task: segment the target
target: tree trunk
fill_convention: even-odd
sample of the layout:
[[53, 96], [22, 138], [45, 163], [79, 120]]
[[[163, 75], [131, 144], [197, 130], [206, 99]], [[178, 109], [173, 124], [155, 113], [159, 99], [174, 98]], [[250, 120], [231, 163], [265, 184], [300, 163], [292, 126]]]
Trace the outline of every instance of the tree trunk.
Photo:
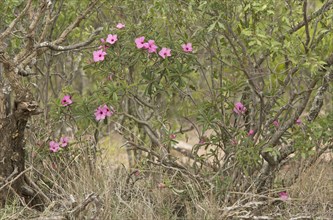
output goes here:
[[[82, 20], [89, 16], [99, 2], [99, 0], [93, 0], [74, 18], [69, 21], [62, 24], [63, 31], [57, 34], [58, 37], [50, 41], [52, 36], [53, 30], [58, 26], [56, 21], [63, 7], [53, 3], [53, 1], [43, 0], [36, 1], [30, 0], [18, 7], [14, 7], [18, 12], [14, 19], [7, 24], [7, 22], [1, 23], [5, 28], [0, 34], [0, 64], [2, 69], [0, 69], [0, 177], [0, 206], [5, 204], [9, 196], [13, 195], [17, 195], [29, 202], [32, 197], [35, 203], [37, 197], [43, 198], [31, 189], [26, 183], [32, 183], [25, 175], [25, 141], [24, 134], [28, 120], [33, 115], [42, 113], [38, 107], [38, 105], [28, 86], [22, 82], [23, 77], [27, 77], [33, 74], [31, 68], [37, 63], [37, 58], [50, 49], [58, 51], [68, 51], [82, 48], [93, 42], [96, 37], [102, 30], [102, 28], [96, 29], [88, 40], [73, 45], [61, 46], [66, 40], [69, 35], [75, 28], [79, 26]], [[13, 38], [21, 38], [23, 43], [13, 48], [7, 48]], [[13, 92], [14, 104], [10, 108], [9, 92]], [[15, 48], [15, 54], [9, 54], [5, 51], [10, 51]], [[21, 32], [16, 36], [12, 36], [16, 31]]]
[[[17, 195], [22, 198], [24, 198], [26, 203], [30, 203], [32, 198], [35, 197], [34, 191], [26, 184], [24, 179], [25, 165], [25, 153], [24, 149], [25, 145], [25, 141], [24, 134], [28, 119], [33, 115], [41, 113], [41, 112], [33, 98], [27, 90], [22, 88], [18, 94], [17, 93], [11, 115], [7, 115], [8, 111], [8, 98], [6, 98], [9, 94], [3, 91], [8, 91], [9, 85], [5, 85], [1, 79], [0, 88], [0, 141], [0, 206], [4, 206], [8, 198], [9, 198], [13, 195]], [[11, 70], [5, 67], [4, 72], [6, 76], [13, 76], [14, 72], [5, 72]], [[36, 205], [36, 199], [33, 203]]]

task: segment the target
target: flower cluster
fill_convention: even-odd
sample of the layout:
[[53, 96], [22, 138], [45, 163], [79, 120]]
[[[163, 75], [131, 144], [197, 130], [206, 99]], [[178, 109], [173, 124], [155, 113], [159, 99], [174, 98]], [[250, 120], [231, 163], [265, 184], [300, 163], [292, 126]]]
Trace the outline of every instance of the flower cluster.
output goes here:
[[[105, 59], [105, 55], [107, 55], [106, 51], [110, 46], [111, 45], [115, 44], [118, 40], [118, 37], [115, 33], [114, 35], [110, 34], [109, 34], [106, 39], [106, 40], [102, 38], [100, 43], [105, 44], [99, 47], [99, 50], [93, 52], [93, 58], [94, 62], [99, 62], [104, 60]], [[119, 29], [121, 29], [125, 27], [125, 25], [121, 23], [118, 23], [116, 27]]]
[[49, 143], [50, 151], [54, 153], [58, 151], [61, 148], [59, 147], [63, 147], [63, 148], [67, 146], [69, 142], [69, 137], [68, 137], [64, 136], [66, 137], [61, 137], [59, 142], [51, 141]]
[[[154, 40], [148, 40], [148, 42], [145, 42], [145, 37], [143, 36], [141, 36], [135, 39], [135, 41], [136, 47], [139, 49], [144, 49], [148, 51], [148, 53], [156, 53], [157, 51], [158, 46], [156, 45]], [[170, 48], [162, 47], [158, 54], [164, 59], [171, 56], [171, 50]], [[190, 52], [192, 52], [192, 43], [182, 44], [183, 51], [187, 53]]]
[[[97, 121], [103, 120], [107, 117], [113, 116], [114, 110], [111, 106], [109, 107], [106, 105], [103, 106], [100, 106], [96, 109], [94, 114]], [[68, 106], [73, 103], [70, 95], [66, 95], [62, 98], [61, 103], [64, 106]], [[50, 147], [51, 151], [55, 152], [59, 149], [59, 145], [57, 142], [51, 141], [50, 143]], [[68, 138], [66, 137], [65, 137], [60, 140], [61, 145], [64, 147], [66, 146], [68, 142]]]
[[154, 40], [148, 40], [148, 42], [145, 42], [145, 38], [146, 37], [142, 36], [135, 39], [135, 41], [136, 47], [139, 49], [145, 49], [149, 52], [147, 53], [156, 53], [158, 47], [156, 45]]
[[[234, 108], [233, 110], [237, 115], [241, 115], [245, 113], [247, 110], [245, 106], [240, 102], [238, 102], [234, 104]], [[272, 122], [272, 123], [277, 130], [280, 127], [280, 123], [277, 119]], [[249, 131], [247, 135], [249, 136], [253, 136], [255, 133], [256, 132], [252, 129], [250, 130]], [[295, 124], [300, 125], [302, 125], [302, 121], [299, 117], [295, 122]]]
[[[106, 39], [106, 40], [102, 38], [101, 41], [103, 45], [99, 47], [99, 50], [93, 52], [93, 58], [94, 62], [99, 62], [104, 60], [106, 55], [107, 55], [106, 50], [107, 49], [118, 41], [118, 37], [115, 33], [114, 35], [110, 34], [109, 34]], [[141, 36], [135, 39], [135, 41], [136, 47], [139, 49], [143, 49], [148, 51], [148, 53], [157, 53], [157, 49], [158, 47], [155, 43], [155, 41], [151, 39], [146, 42], [145, 41], [145, 36]], [[159, 56], [160, 56], [164, 59], [171, 56], [171, 49], [166, 47], [162, 47], [162, 49], [158, 52]], [[181, 45], [183, 52], [188, 53], [193, 52], [192, 43], [186, 43], [182, 45]], [[121, 29], [125, 28], [125, 24], [119, 23], [116, 26], [117, 29]]]
[[94, 114], [97, 121], [103, 120], [107, 117], [109, 117], [113, 115], [114, 111], [112, 107], [109, 108], [107, 105], [103, 105], [105, 106], [100, 106], [96, 109]]

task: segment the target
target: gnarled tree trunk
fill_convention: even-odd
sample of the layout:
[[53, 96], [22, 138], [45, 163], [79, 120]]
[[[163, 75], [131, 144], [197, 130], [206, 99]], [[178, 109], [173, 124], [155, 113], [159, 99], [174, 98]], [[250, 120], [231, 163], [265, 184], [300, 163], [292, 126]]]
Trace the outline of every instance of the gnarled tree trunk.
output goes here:
[[[2, 66], [0, 74], [0, 206], [6, 203], [8, 196], [13, 195], [17, 195], [26, 200], [25, 202], [32, 202], [33, 205], [40, 204], [38, 193], [31, 188], [28, 183], [30, 182], [24, 174], [27, 171], [25, 167], [25, 139], [24, 134], [28, 120], [33, 115], [42, 113], [29, 87], [22, 82], [22, 77], [28, 77], [33, 74], [31, 69], [36, 63], [37, 58], [48, 50], [67, 51], [83, 48], [93, 42], [96, 36], [101, 32], [102, 28], [98, 28], [90, 37], [87, 41], [81, 42], [75, 44], [63, 46], [62, 45], [74, 29], [79, 26], [80, 22], [91, 14], [99, 0], [91, 0], [82, 12], [62, 27], [63, 31], [57, 36], [53, 37], [52, 32], [57, 23], [57, 18], [63, 6], [55, 1], [43, 0], [34, 1], [28, 0], [17, 9], [19, 12], [9, 24], [4, 25], [5, 29], [0, 32], [0, 65]], [[13, 37], [12, 33], [18, 30], [21, 40], [21, 45], [14, 49], [20, 49], [14, 53], [10, 53], [11, 50], [7, 48], [8, 44]], [[14, 104], [10, 110], [9, 92], [13, 91]]]
[[[28, 119], [33, 115], [41, 113], [36, 102], [33, 99], [33, 97], [27, 89], [23, 87], [16, 91], [15, 103], [12, 110], [12, 113], [8, 115], [9, 111], [8, 107], [10, 106], [8, 97], [9, 97], [8, 91], [10, 91], [10, 85], [5, 84], [3, 79], [1, 84], [0, 101], [0, 165], [0, 204], [4, 205], [8, 197], [15, 194], [26, 200], [27, 204], [34, 196], [34, 191], [25, 183], [24, 179], [25, 165], [25, 150], [24, 152], [25, 143], [24, 134]], [[11, 71], [12, 67], [9, 65], [4, 65], [4, 76], [9, 76], [15, 86], [19, 85], [16, 77], [15, 76], [15, 72]]]

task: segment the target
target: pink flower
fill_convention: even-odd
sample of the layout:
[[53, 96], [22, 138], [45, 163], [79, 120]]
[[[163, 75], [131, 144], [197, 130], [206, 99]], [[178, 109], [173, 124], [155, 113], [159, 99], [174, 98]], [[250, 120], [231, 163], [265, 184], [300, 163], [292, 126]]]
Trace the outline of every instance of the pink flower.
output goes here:
[[279, 123], [276, 119], [274, 122], [273, 120], [273, 124], [275, 127], [279, 127], [280, 124]]
[[145, 41], [144, 43], [145, 38], [146, 37], [143, 36], [139, 37], [135, 39], [136, 47], [139, 49], [143, 48], [144, 46]]
[[149, 47], [149, 45], [146, 41], [144, 44], [143, 42], [143, 46], [142, 49], [148, 49]]
[[301, 125], [302, 123], [301, 119], [298, 118], [295, 123], [298, 125]]
[[149, 53], [156, 53], [156, 49], [159, 48], [155, 45], [155, 41], [153, 40], [149, 40], [147, 44], [149, 45], [147, 45], [148, 47], [147, 48]]
[[104, 112], [105, 116], [109, 117], [113, 115], [113, 111], [111, 111], [109, 107], [106, 105], [105, 104], [102, 108], [102, 109]]
[[103, 51], [105, 50], [101, 49], [100, 50], [94, 51], [93, 54], [93, 58], [94, 62], [96, 62], [103, 61], [104, 59], [104, 57], [107, 53]]
[[281, 192], [279, 192], [279, 196], [281, 200], [285, 201], [288, 200], [289, 197], [287, 192], [285, 191]]
[[119, 22], [116, 26], [116, 28], [121, 29], [122, 29], [126, 26], [124, 24], [120, 23]]
[[103, 120], [107, 117], [109, 117], [113, 115], [114, 111], [112, 107], [109, 108], [107, 105], [103, 105], [105, 106], [100, 106], [96, 109], [94, 114], [97, 121], [102, 120]]
[[233, 110], [236, 114], [241, 115], [239, 114], [243, 114], [245, 113], [247, 109], [246, 108], [241, 102], [237, 102], [236, 104], [235, 102], [235, 106]]
[[109, 44], [113, 44], [117, 42], [115, 41], [119, 40], [117, 39], [117, 35], [115, 35], [109, 34], [106, 40], [106, 42], [111, 43]]
[[167, 48], [164, 48], [164, 47], [160, 50], [159, 54], [164, 60], [166, 57], [170, 57], [171, 55], [171, 49]]
[[111, 73], [107, 78], [107, 80], [112, 81], [113, 79], [113, 74]]
[[248, 133], [248, 136], [250, 136], [254, 135], [254, 130], [251, 129]]
[[61, 137], [60, 140], [61, 147], [66, 147], [67, 146], [69, 141], [69, 137]]
[[205, 144], [208, 138], [205, 136], [201, 136], [199, 139], [199, 144]]
[[166, 187], [167, 186], [163, 183], [159, 183], [158, 186], [159, 189], [162, 189]]
[[104, 108], [103, 109], [100, 105], [95, 111], [95, 112], [94, 114], [97, 121], [102, 120], [104, 120], [106, 116]]
[[61, 103], [63, 106], [67, 106], [73, 103], [71, 99], [71, 96], [69, 95], [65, 95], [61, 101]]
[[100, 39], [101, 43], [105, 43], [105, 39], [102, 38]]
[[192, 50], [192, 44], [190, 43], [186, 43], [188, 44], [183, 44], [182, 47], [184, 52], [192, 52], [193, 48]]
[[175, 139], [176, 138], [176, 134], [170, 134], [170, 139]]
[[105, 50], [109, 48], [109, 46], [107, 45], [101, 45], [103, 46], [99, 46], [98, 49], [100, 49], [104, 51], [107, 51]]
[[50, 141], [49, 145], [50, 147], [50, 151], [54, 153], [58, 151], [59, 149], [59, 143], [58, 143], [54, 141]]

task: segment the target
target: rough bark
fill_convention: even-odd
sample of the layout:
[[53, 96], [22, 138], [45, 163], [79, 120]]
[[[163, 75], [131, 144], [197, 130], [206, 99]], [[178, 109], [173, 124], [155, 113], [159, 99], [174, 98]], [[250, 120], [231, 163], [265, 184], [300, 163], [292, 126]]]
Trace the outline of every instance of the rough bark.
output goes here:
[[[38, 197], [38, 193], [33, 190], [33, 185], [24, 175], [27, 171], [25, 167], [25, 139], [24, 134], [29, 118], [33, 115], [42, 113], [29, 87], [22, 83], [22, 77], [27, 77], [32, 74], [31, 68], [36, 62], [37, 58], [48, 50], [64, 51], [78, 49], [89, 45], [101, 31], [101, 27], [95, 30], [87, 41], [81, 42], [71, 45], [61, 46], [65, 41], [74, 28], [78, 27], [82, 20], [91, 14], [99, 0], [93, 0], [87, 6], [72, 22], [68, 23], [58, 37], [51, 41], [45, 41], [49, 40], [50, 32], [56, 23], [55, 19], [58, 15], [57, 5], [52, 6], [52, 1], [42, 0], [36, 1], [28, 0], [20, 12], [16, 17], [0, 34], [0, 121], [0, 206], [6, 203], [8, 196], [15, 195], [25, 199], [25, 202], [35, 205], [44, 199]], [[18, 29], [25, 35], [20, 36], [25, 39], [20, 47], [20, 51], [15, 54], [8, 54], [6, 42], [10, 40], [12, 32]], [[13, 96], [14, 104], [11, 110], [9, 97]]]
[[[0, 110], [0, 114], [2, 117], [0, 120], [0, 194], [0, 204], [4, 205], [9, 195], [16, 194], [28, 200], [32, 197], [34, 193], [24, 181], [24, 175], [20, 175], [25, 172], [25, 150], [24, 152], [25, 143], [24, 134], [28, 119], [33, 115], [41, 113], [41, 111], [28, 90], [22, 87], [22, 89], [16, 92], [16, 96], [12, 114], [7, 116], [8, 111], [6, 107], [8, 104], [8, 99], [6, 99], [7, 94], [3, 92], [0, 96], [0, 106], [4, 106]], [[4, 69], [4, 75], [13, 76], [14, 72], [11, 72], [11, 67], [7, 65]], [[6, 88], [2, 86], [1, 90], [4, 91]], [[8, 77], [13, 80], [16, 77]], [[15, 84], [19, 82], [11, 82]], [[25, 202], [29, 204], [29, 201]]]
[[8, 116], [10, 112], [10, 93], [11, 89], [9, 84], [6, 82], [5, 81], [3, 77], [3, 70], [1, 62], [0, 65], [0, 119], [4, 118]]

